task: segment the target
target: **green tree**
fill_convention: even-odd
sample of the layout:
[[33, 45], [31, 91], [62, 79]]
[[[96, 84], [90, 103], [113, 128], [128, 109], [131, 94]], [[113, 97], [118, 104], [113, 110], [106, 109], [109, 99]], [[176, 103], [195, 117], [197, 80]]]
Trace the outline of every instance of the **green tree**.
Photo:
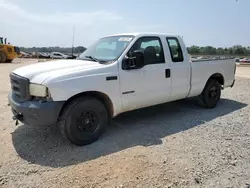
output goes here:
[[232, 47], [233, 54], [239, 55], [243, 55], [246, 51], [246, 49], [243, 49], [245, 48], [240, 45], [236, 45]]
[[222, 48], [217, 48], [216, 51], [217, 56], [218, 55], [222, 55], [226, 54], [225, 50]]
[[192, 46], [188, 48], [188, 52], [191, 54], [200, 54], [200, 47], [198, 46], [193, 46], [195, 45]]

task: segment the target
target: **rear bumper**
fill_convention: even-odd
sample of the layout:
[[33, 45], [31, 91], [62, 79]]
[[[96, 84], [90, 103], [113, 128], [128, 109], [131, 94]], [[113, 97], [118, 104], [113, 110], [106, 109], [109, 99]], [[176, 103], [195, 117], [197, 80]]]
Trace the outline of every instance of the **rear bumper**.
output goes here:
[[39, 127], [49, 125], [53, 125], [57, 123], [57, 120], [60, 112], [65, 102], [63, 101], [56, 101], [58, 102], [52, 101], [47, 102], [31, 101], [26, 101], [21, 103], [14, 100], [11, 93], [10, 93], [8, 97], [9, 103], [12, 109], [12, 110], [14, 117], [26, 125], [34, 127]]

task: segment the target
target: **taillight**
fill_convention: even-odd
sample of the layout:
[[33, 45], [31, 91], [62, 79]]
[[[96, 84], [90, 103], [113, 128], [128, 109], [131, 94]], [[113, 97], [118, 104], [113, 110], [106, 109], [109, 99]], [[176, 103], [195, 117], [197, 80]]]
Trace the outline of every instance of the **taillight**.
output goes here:
[[236, 72], [236, 63], [234, 69], [234, 75]]

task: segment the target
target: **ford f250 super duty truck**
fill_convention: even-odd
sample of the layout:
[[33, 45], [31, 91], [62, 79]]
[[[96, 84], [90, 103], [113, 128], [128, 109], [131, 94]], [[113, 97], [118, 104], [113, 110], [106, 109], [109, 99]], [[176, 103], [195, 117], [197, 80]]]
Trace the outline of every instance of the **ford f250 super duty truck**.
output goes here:
[[100, 39], [92, 45], [75, 60], [60, 60], [26, 66], [17, 69], [10, 73], [10, 78], [12, 90], [9, 96], [9, 102], [12, 109], [14, 119], [30, 126], [58, 125], [63, 135], [74, 144], [79, 145], [83, 145], [91, 143], [98, 139], [103, 131], [109, 119], [121, 113], [132, 110], [189, 97], [198, 96], [198, 99], [203, 106], [207, 108], [214, 108], [220, 99], [222, 89], [234, 86], [236, 66], [233, 59], [190, 61], [188, 53], [181, 37], [167, 34], [134, 33], [132, 34], [121, 34], [109, 36]]

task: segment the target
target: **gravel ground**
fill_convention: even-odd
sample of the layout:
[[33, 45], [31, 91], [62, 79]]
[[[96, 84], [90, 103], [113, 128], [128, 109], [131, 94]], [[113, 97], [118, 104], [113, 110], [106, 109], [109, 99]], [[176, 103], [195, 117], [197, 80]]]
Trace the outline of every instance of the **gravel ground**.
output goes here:
[[0, 149], [1, 153], [0, 160], [0, 187], [42, 187], [124, 187], [140, 187], [144, 188], [161, 187], [173, 188], [178, 187], [216, 187], [221, 188], [225, 187], [245, 188], [250, 187], [250, 126], [249, 121], [250, 105], [250, 79], [245, 75], [250, 75], [250, 67], [238, 68], [235, 88], [223, 90], [222, 99], [217, 108], [211, 110], [199, 108], [193, 99], [183, 100], [127, 113], [121, 115], [114, 120], [105, 133], [98, 141], [90, 145], [83, 147], [74, 146], [63, 140], [55, 127], [49, 127], [41, 129], [33, 129], [22, 125], [15, 127], [6, 97], [10, 87], [8, 75], [10, 71], [18, 67], [35, 62], [30, 60], [21, 63], [17, 62], [12, 64], [0, 64]]

